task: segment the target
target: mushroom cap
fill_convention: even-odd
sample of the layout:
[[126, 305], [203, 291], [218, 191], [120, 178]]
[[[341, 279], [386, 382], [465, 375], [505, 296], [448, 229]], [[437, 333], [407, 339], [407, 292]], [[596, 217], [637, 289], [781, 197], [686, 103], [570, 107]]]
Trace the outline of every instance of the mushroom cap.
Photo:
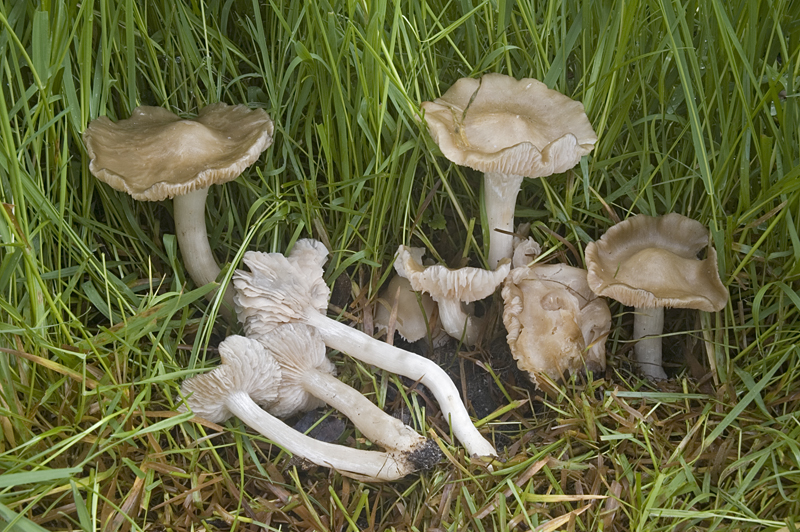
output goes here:
[[323, 267], [326, 262], [329, 255], [327, 249], [323, 243], [317, 240], [311, 239], [299, 239], [294, 245], [288, 256], [291, 260], [296, 262], [304, 271], [312, 272], [316, 275], [322, 276], [323, 272]]
[[605, 339], [611, 327], [611, 315], [606, 303], [590, 290], [586, 281], [586, 271], [563, 264], [554, 264], [514, 268], [506, 279], [501, 293], [504, 300], [503, 322], [507, 330], [507, 341], [519, 368], [529, 373], [533, 382], [538, 384], [535, 375], [544, 374], [555, 380], [561, 379], [569, 372], [579, 371], [585, 367], [596, 371], [605, 369]]
[[[249, 251], [244, 254], [243, 262], [251, 271], [237, 269], [233, 276], [233, 282], [236, 293], [234, 297], [237, 316], [248, 336], [257, 338], [280, 324], [296, 321], [302, 322], [309, 311], [322, 312], [326, 310], [330, 291], [323, 278], [323, 271], [321, 259], [322, 254], [327, 252], [322, 244], [312, 241], [302, 244], [301, 248], [287, 257], [279, 253], [268, 253]], [[300, 240], [295, 246], [300, 245]]]
[[281, 379], [281, 370], [278, 364], [269, 353], [258, 341], [240, 336], [229, 336], [218, 346], [223, 363], [208, 373], [189, 378], [182, 383], [181, 391], [193, 413], [210, 421], [219, 423], [233, 416], [224, 403], [232, 391], [242, 391], [248, 393], [257, 404], [267, 408], [278, 400], [278, 385]]
[[257, 339], [269, 352], [281, 368], [281, 378], [277, 401], [268, 407], [268, 411], [277, 417], [286, 417], [298, 412], [305, 411], [324, 406], [325, 402], [308, 393], [303, 386], [306, 372], [315, 370], [334, 375], [335, 367], [326, 355], [326, 347], [314, 329], [300, 323], [291, 323], [278, 326]]
[[90, 171], [100, 180], [138, 200], [159, 201], [232, 180], [257, 160], [261, 153], [272, 144], [273, 124], [268, 114], [260, 109], [252, 110], [243, 105], [230, 106], [223, 103], [216, 103], [203, 108], [195, 119], [182, 119], [162, 107], [138, 106], [129, 118], [115, 123], [106, 117], [100, 117], [90, 123], [82, 136], [91, 160]]
[[593, 149], [597, 137], [585, 113], [583, 105], [531, 78], [516, 79], [502, 74], [490, 73], [479, 79], [461, 78], [443, 95], [432, 102], [424, 102], [422, 106], [431, 135], [447, 158], [457, 164], [485, 172], [494, 172], [530, 177], [542, 177], [568, 170]]
[[518, 239], [515, 235], [513, 243], [513, 249], [512, 264], [513, 268], [525, 267], [537, 257], [541, 254], [541, 246], [535, 241], [533, 237], [529, 237], [524, 239]]
[[412, 287], [409, 280], [399, 275], [395, 275], [381, 292], [375, 314], [375, 324], [379, 330], [387, 331], [392, 309], [397, 303], [397, 313], [395, 323], [395, 328], [406, 341], [415, 342], [426, 336], [429, 322], [436, 308], [436, 304], [430, 296], [424, 293], [418, 294]]
[[417, 291], [429, 293], [434, 301], [440, 302], [445, 300], [469, 303], [485, 298], [492, 294], [498, 286], [508, 274], [510, 267], [510, 261], [501, 262], [494, 271], [468, 267], [457, 269], [450, 269], [441, 265], [423, 266], [420, 261], [421, 256], [425, 252], [420, 248], [411, 248], [401, 245], [398, 249], [398, 254], [394, 264], [396, 270], [399, 275], [408, 279], [413, 289]]
[[698, 260], [698, 253], [708, 245], [708, 231], [701, 223], [676, 213], [671, 213], [660, 217], [637, 215], [613, 226], [598, 240], [587, 245], [585, 251], [589, 286], [597, 294], [615, 299], [625, 305], [640, 308], [668, 307], [697, 309], [710, 312], [722, 310], [728, 300], [728, 292], [719, 277], [716, 252], [710, 245], [706, 259]]

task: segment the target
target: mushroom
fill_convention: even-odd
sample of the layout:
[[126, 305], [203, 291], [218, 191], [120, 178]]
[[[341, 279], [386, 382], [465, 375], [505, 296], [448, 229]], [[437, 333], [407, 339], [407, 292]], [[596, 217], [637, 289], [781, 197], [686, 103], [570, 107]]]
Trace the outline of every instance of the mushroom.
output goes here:
[[532, 381], [538, 385], [537, 375], [544, 374], [555, 380], [563, 379], [568, 373], [585, 369], [596, 372], [605, 370], [605, 341], [611, 325], [611, 315], [607, 304], [590, 290], [586, 280], [587, 271], [562, 264], [538, 264], [531, 267], [519, 267], [512, 269], [505, 281], [501, 293], [504, 300], [503, 322], [507, 330], [507, 340], [512, 353], [520, 368], [530, 374]]
[[[634, 322], [635, 356], [641, 372], [649, 379], [667, 379], [662, 365], [661, 335], [663, 328], [664, 307], [689, 308], [712, 312], [722, 310], [728, 299], [728, 292], [720, 280], [715, 249], [708, 245], [708, 231], [701, 223], [676, 213], [658, 217], [637, 215], [613, 226], [598, 240], [587, 245], [585, 251], [589, 286], [597, 294], [615, 299], [625, 305], [635, 307]], [[706, 259], [698, 259], [699, 252], [708, 246]]]
[[[380, 293], [375, 314], [375, 325], [379, 331], [388, 332], [392, 312], [396, 312], [394, 323], [396, 329], [404, 340], [411, 342], [415, 342], [426, 336], [431, 325], [431, 320], [437, 308], [435, 301], [427, 294], [414, 291], [409, 281], [400, 275], [394, 275], [390, 281]], [[441, 328], [438, 324], [430, 330], [432, 340], [436, 340], [441, 332]]]
[[[513, 240], [513, 246], [512, 267], [515, 268], [526, 267], [536, 259], [541, 253], [541, 247], [532, 237], [522, 238], [515, 236]], [[518, 234], [520, 230], [518, 227]]]
[[[251, 271], [236, 270], [234, 277], [236, 312], [248, 336], [257, 337], [283, 323], [304, 323], [315, 328], [326, 345], [367, 363], [420, 382], [429, 388], [436, 398], [455, 435], [464, 445], [470, 455], [496, 456], [495, 448], [484, 438], [473, 424], [454, 384], [444, 370], [428, 359], [379, 341], [364, 333], [327, 317], [322, 313], [327, 305], [329, 290], [322, 277], [322, 269], [318, 262], [300, 260], [293, 250], [287, 257], [277, 253], [245, 252], [244, 261]], [[303, 243], [321, 253], [325, 246], [314, 241]]]
[[364, 480], [387, 481], [398, 479], [415, 471], [417, 467], [405, 453], [357, 450], [344, 446], [321, 442], [295, 430], [264, 410], [259, 405], [269, 406], [277, 400], [277, 385], [281, 379], [281, 370], [278, 364], [258, 341], [240, 336], [229, 336], [219, 346], [222, 364], [208, 373], [184, 380], [181, 389], [187, 404], [194, 414], [213, 422], [219, 423], [234, 415], [255, 430], [289, 452], [319, 465], [339, 470], [342, 474]]
[[502, 258], [511, 258], [514, 208], [523, 177], [537, 178], [563, 172], [571, 168], [593, 149], [597, 137], [585, 113], [583, 105], [531, 78], [518, 79], [492, 72], [479, 79], [461, 78], [443, 95], [432, 102], [423, 102], [422, 106], [431, 135], [445, 156], [452, 162], [484, 172], [484, 203], [490, 234], [488, 265], [495, 269]]
[[440, 456], [438, 447], [432, 440], [428, 440], [396, 418], [384, 412], [359, 392], [334, 376], [334, 367], [326, 355], [324, 343], [313, 328], [298, 323], [290, 323], [279, 326], [256, 338], [270, 353], [281, 368], [282, 376], [277, 403], [267, 409], [275, 416], [286, 417], [300, 411], [316, 408], [321, 400], [347, 416], [367, 439], [388, 450], [405, 452], [413, 462], [422, 468], [426, 468], [436, 463]]
[[441, 265], [423, 266], [420, 260], [425, 251], [420, 248], [411, 248], [400, 245], [394, 265], [399, 275], [409, 280], [413, 290], [428, 293], [438, 303], [440, 320], [445, 331], [451, 336], [457, 339], [462, 339], [465, 345], [475, 345], [483, 321], [464, 311], [463, 305], [485, 298], [492, 294], [507, 275], [510, 269], [510, 260], [504, 259], [494, 271], [468, 267], [453, 270]]
[[[187, 271], [197, 285], [202, 286], [215, 281], [220, 271], [209, 244], [205, 224], [205, 203], [209, 186], [233, 180], [258, 159], [261, 153], [272, 144], [273, 123], [267, 113], [260, 109], [252, 110], [243, 105], [230, 106], [221, 102], [203, 108], [195, 119], [185, 120], [161, 107], [138, 106], [129, 118], [115, 123], [104, 116], [93, 120], [82, 135], [90, 158], [90, 171], [100, 180], [138, 200], [159, 201], [173, 197], [174, 217], [178, 241]], [[233, 309], [232, 290], [226, 289], [223, 300]]]

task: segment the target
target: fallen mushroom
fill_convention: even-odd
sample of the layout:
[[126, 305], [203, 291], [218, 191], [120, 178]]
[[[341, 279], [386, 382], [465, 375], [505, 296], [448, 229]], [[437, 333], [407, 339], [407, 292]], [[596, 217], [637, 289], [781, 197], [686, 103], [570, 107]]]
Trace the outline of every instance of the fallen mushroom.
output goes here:
[[[663, 328], [664, 307], [689, 308], [712, 312], [722, 310], [728, 299], [728, 292], [720, 280], [715, 249], [708, 244], [708, 231], [701, 223], [676, 213], [658, 217], [637, 215], [613, 226], [598, 240], [587, 245], [585, 251], [589, 287], [597, 294], [615, 299], [625, 305], [635, 307], [634, 324], [635, 355], [640, 370], [647, 378], [662, 379], [668, 378], [662, 366], [661, 336]], [[708, 253], [704, 260], [698, 259], [699, 251], [708, 246]]]
[[261, 408], [259, 404], [267, 406], [277, 400], [277, 384], [281, 378], [281, 370], [278, 364], [258, 341], [239, 336], [229, 336], [219, 346], [222, 364], [208, 373], [185, 380], [181, 388], [187, 404], [194, 414], [213, 422], [222, 422], [234, 415], [250, 427], [289, 452], [321, 466], [328, 467], [361, 480], [388, 481], [399, 479], [419, 469], [406, 453], [357, 450], [344, 446], [321, 442], [295, 430]]
[[359, 392], [334, 376], [334, 367], [326, 355], [324, 343], [313, 328], [298, 323], [289, 323], [277, 327], [262, 335], [255, 337], [268, 351], [280, 366], [282, 377], [277, 402], [268, 409], [274, 416], [285, 417], [301, 411], [317, 407], [320, 401], [329, 405], [348, 417], [367, 439], [387, 450], [404, 452], [419, 468], [427, 468], [435, 464], [440, 458], [440, 451], [434, 441], [428, 440], [396, 418], [384, 412]]
[[586, 271], [563, 264], [538, 265], [530, 267], [519, 267], [512, 269], [501, 291], [504, 301], [503, 321], [507, 331], [507, 341], [520, 369], [528, 372], [532, 381], [538, 385], [537, 375], [545, 374], [554, 380], [564, 379], [568, 374], [585, 369], [596, 373], [605, 370], [605, 341], [611, 325], [611, 315], [606, 303], [591, 291], [586, 281]]
[[484, 172], [484, 205], [490, 232], [488, 263], [490, 268], [496, 268], [500, 260], [512, 256], [513, 222], [516, 199], [524, 177], [536, 178], [563, 172], [571, 168], [593, 149], [597, 137], [585, 113], [583, 105], [531, 78], [518, 79], [492, 72], [479, 79], [462, 78], [440, 97], [431, 102], [421, 103], [432, 138], [451, 162]]
[[[261, 153], [272, 144], [273, 124], [266, 112], [260, 109], [252, 110], [242, 105], [230, 106], [221, 102], [203, 108], [195, 119], [185, 120], [163, 108], [143, 106], [134, 109], [131, 118], [114, 122], [104, 116], [93, 120], [82, 134], [90, 160], [90, 171], [100, 180], [138, 200], [159, 201], [173, 197], [174, 216], [178, 243], [188, 273], [199, 287], [215, 281], [220, 271], [208, 241], [205, 219], [205, 203], [210, 185], [233, 180], [258, 159]], [[232, 290], [226, 289], [223, 300], [233, 309]]]
[[477, 342], [482, 320], [465, 311], [463, 305], [485, 298], [492, 294], [508, 274], [510, 267], [510, 260], [504, 259], [493, 272], [478, 268], [470, 268], [450, 269], [440, 265], [425, 266], [421, 265], [421, 257], [424, 252], [421, 248], [411, 248], [400, 245], [394, 265], [398, 275], [408, 279], [414, 290], [430, 294], [431, 298], [438, 304], [440, 320], [444, 329], [450, 336], [463, 341], [465, 345], [472, 346]]
[[[248, 336], [257, 337], [283, 323], [297, 322], [314, 327], [326, 345], [367, 363], [420, 382], [429, 388], [436, 398], [455, 435], [464, 445], [470, 455], [496, 456], [495, 448], [484, 438], [473, 424], [454, 384], [444, 370], [428, 359], [379, 341], [366, 334], [321, 314], [327, 302], [329, 290], [322, 277], [322, 267], [317, 263], [300, 261], [293, 251], [288, 257], [277, 253], [251, 252], [244, 254], [244, 262], [252, 271], [236, 270], [234, 277], [236, 310]], [[312, 247], [321, 251], [324, 247], [316, 242]]]

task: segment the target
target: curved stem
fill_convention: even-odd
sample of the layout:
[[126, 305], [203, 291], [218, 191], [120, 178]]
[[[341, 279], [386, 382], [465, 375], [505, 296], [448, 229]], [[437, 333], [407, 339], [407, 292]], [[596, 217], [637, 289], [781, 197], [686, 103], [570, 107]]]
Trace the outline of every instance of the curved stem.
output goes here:
[[490, 238], [488, 261], [489, 268], [493, 270], [503, 258], [512, 258], [513, 252], [513, 235], [500, 232], [497, 229], [510, 233], [514, 233], [514, 215], [516, 200], [523, 180], [522, 176], [497, 172], [485, 172], [484, 177], [484, 204], [489, 230], [489, 240]]
[[326, 345], [367, 363], [397, 374], [403, 375], [428, 387], [434, 395], [455, 436], [463, 444], [470, 455], [497, 456], [494, 446], [484, 438], [473, 424], [456, 387], [445, 371], [431, 360], [376, 340], [362, 332], [322, 315], [313, 308], [306, 312], [306, 323], [316, 328]]
[[[190, 276], [197, 286], [203, 286], [216, 280], [221, 270], [214, 257], [208, 241], [205, 219], [205, 206], [208, 188], [204, 188], [181, 196], [177, 196], [173, 199], [174, 217], [179, 248], [183, 257], [185, 267]], [[223, 298], [224, 305], [230, 309], [234, 309], [233, 292], [231, 287], [227, 285]], [[216, 292], [210, 292], [207, 298], [211, 300]], [[228, 309], [225, 314], [232, 313]]]
[[634, 319], [634, 338], [637, 342], [634, 347], [637, 363], [643, 376], [655, 380], [666, 380], [667, 376], [662, 366], [662, 342], [661, 335], [663, 331], [664, 311], [663, 307], [656, 308], [636, 308]]
[[426, 439], [396, 418], [388, 414], [379, 408], [362, 394], [330, 374], [316, 370], [306, 371], [302, 386], [306, 392], [322, 400], [329, 405], [347, 416], [367, 439], [386, 449], [402, 451], [413, 451], [419, 446], [425, 444]]
[[387, 481], [395, 480], [413, 472], [413, 467], [402, 463], [395, 454], [386, 452], [357, 450], [344, 446], [322, 442], [295, 430], [262, 409], [243, 391], [234, 391], [226, 398], [225, 403], [229, 410], [246, 424], [267, 438], [294, 455], [299, 456], [321, 466], [329, 467], [346, 474], [368, 480]]

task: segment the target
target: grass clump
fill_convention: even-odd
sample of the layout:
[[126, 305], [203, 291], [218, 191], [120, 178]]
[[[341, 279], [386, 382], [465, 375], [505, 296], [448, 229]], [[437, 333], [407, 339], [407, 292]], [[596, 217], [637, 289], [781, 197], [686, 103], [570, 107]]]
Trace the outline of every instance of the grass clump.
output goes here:
[[[16, 530], [365, 529], [794, 530], [800, 510], [800, 315], [800, 97], [800, 28], [797, 2], [783, 0], [584, 2], [369, 2], [92, 0], [80, 2], [0, 2], [0, 473], [0, 519]], [[516, 213], [553, 257], [580, 266], [583, 246], [628, 214], [680, 212], [708, 225], [731, 300], [719, 314], [668, 311], [665, 344], [671, 381], [653, 387], [629, 372], [631, 313], [615, 305], [608, 371], [587, 384], [554, 385], [540, 395], [505, 365], [507, 359], [489, 338], [475, 351], [448, 360], [461, 375], [475, 372], [498, 387], [483, 427], [503, 451], [504, 462], [491, 471], [465, 457], [422, 389], [337, 356], [341, 377], [388, 408], [407, 409], [418, 426], [439, 440], [448, 458], [433, 470], [391, 485], [368, 485], [319, 469], [306, 470], [238, 424], [197, 425], [175, 411], [180, 381], [215, 363], [217, 343], [238, 327], [224, 322], [185, 276], [167, 203], [136, 203], [91, 177], [80, 134], [95, 117], [125, 118], [140, 104], [163, 106], [186, 117], [217, 101], [265, 108], [276, 123], [275, 144], [236, 182], [212, 188], [207, 210], [211, 246], [220, 262], [237, 267], [243, 250], [283, 251], [300, 237], [317, 237], [333, 252], [326, 278], [341, 290], [340, 307], [359, 320], [388, 273], [397, 244], [427, 245], [430, 253], [454, 265], [466, 256], [479, 265], [487, 240], [481, 229], [479, 175], [441, 158], [420, 122], [419, 103], [439, 96], [458, 78], [490, 72], [537, 78], [583, 103], [600, 139], [593, 153], [569, 173], [524, 183]], [[338, 441], [366, 446], [351, 428]]]

